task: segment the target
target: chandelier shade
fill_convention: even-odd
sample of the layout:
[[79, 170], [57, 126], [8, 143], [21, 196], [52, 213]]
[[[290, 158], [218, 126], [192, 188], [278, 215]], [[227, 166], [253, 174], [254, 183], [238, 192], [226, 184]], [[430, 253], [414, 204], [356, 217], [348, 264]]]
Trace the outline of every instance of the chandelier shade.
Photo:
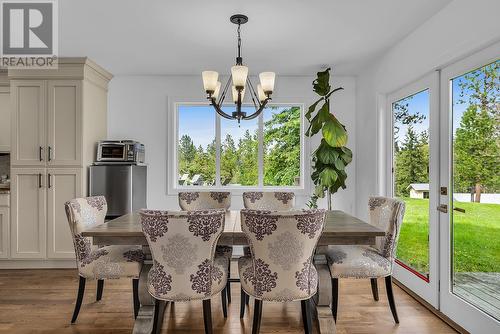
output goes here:
[[[241, 25], [248, 22], [248, 17], [241, 14], [236, 14], [230, 17], [230, 21], [238, 26], [237, 31], [237, 51], [236, 64], [231, 67], [231, 75], [221, 92], [222, 84], [218, 81], [219, 75], [217, 71], [202, 71], [203, 86], [210, 104], [214, 107], [215, 111], [222, 117], [229, 119], [238, 120], [237, 121], [253, 119], [259, 116], [265, 108], [269, 101], [274, 90], [275, 80], [275, 72], [263, 72], [259, 74], [259, 78], [260, 82], [257, 86], [257, 92], [254, 87], [249, 77], [249, 68], [243, 64], [243, 59], [241, 55]], [[231, 93], [236, 110], [230, 114], [228, 114], [222, 110], [225, 98], [230, 87]], [[249, 115], [242, 111], [242, 105], [247, 89], [255, 108], [255, 112]]]

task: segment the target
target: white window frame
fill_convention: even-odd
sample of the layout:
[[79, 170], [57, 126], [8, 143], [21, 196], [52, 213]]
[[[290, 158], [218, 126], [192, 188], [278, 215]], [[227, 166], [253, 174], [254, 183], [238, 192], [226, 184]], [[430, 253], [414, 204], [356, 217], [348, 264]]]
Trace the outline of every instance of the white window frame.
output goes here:
[[[207, 106], [208, 102], [200, 102], [200, 98], [172, 98], [169, 104], [168, 125], [169, 133], [167, 137], [168, 142], [167, 163], [167, 195], [174, 195], [181, 191], [229, 191], [235, 195], [240, 195], [246, 191], [292, 191], [299, 195], [306, 195], [310, 193], [310, 168], [308, 163], [310, 155], [310, 142], [309, 138], [305, 136], [305, 106], [303, 102], [297, 100], [297, 98], [283, 98], [279, 100], [287, 102], [273, 102], [268, 104], [268, 106], [299, 106], [301, 110], [300, 139], [301, 150], [300, 155], [300, 186], [267, 186], [263, 184], [263, 132], [258, 131], [259, 143], [258, 155], [259, 177], [257, 186], [223, 186], [220, 182], [220, 165], [220, 150], [216, 150], [216, 171], [215, 180], [216, 184], [213, 186], [182, 186], [178, 184], [178, 162], [177, 158], [179, 118], [178, 113], [179, 106]], [[216, 146], [220, 148], [221, 142], [221, 117], [213, 110], [216, 115], [215, 134]], [[259, 128], [263, 127], [263, 116], [264, 112], [258, 117]], [[245, 102], [244, 106], [254, 106]]]

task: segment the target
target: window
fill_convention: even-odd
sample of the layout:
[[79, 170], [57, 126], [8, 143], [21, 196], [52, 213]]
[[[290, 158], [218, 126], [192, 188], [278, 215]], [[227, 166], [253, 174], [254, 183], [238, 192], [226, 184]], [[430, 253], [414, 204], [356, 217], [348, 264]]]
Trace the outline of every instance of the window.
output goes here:
[[[245, 187], [252, 188], [273, 187], [302, 187], [301, 178], [303, 156], [302, 106], [297, 104], [279, 105], [268, 106], [258, 118], [239, 122], [219, 117], [211, 106], [207, 105], [183, 103], [177, 105], [177, 131], [176, 160], [177, 188], [196, 187]], [[243, 110], [249, 114], [254, 111], [253, 106], [244, 106]], [[226, 106], [224, 111], [231, 114], [233, 106]]]

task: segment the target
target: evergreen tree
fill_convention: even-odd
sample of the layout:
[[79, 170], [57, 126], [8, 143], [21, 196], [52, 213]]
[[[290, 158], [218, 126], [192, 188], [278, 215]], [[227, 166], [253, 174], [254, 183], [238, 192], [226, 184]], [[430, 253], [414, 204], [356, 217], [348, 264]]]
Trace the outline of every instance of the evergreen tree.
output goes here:
[[227, 134], [221, 146], [221, 179], [221, 183], [224, 185], [231, 183], [233, 184], [238, 183], [238, 172], [237, 168], [238, 160], [237, 151], [234, 140], [230, 134]]
[[396, 156], [396, 171], [395, 176], [396, 180], [396, 196], [409, 196], [409, 191], [408, 186], [412, 183], [428, 183], [428, 174], [427, 170], [428, 166], [428, 159], [426, 156], [425, 144], [422, 144], [422, 138], [419, 138], [412, 125], [409, 125], [404, 139], [399, 151]]
[[239, 159], [238, 163], [239, 183], [242, 185], [258, 185], [258, 142], [256, 134], [252, 135], [250, 134], [249, 130], [246, 130], [243, 136], [239, 141], [238, 148], [238, 153]]

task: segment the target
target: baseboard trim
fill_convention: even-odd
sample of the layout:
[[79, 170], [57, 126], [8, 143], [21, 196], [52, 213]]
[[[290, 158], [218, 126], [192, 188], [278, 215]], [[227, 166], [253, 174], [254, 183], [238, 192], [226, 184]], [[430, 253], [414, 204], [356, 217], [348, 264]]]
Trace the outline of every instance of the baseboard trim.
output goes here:
[[440, 311], [435, 308], [403, 284], [393, 277], [393, 282], [399, 287], [403, 290], [414, 299], [425, 307], [439, 318], [446, 323], [456, 331], [461, 334], [470, 334], [469, 332], [456, 323], [451, 319]]
[[68, 268], [72, 269], [76, 269], [76, 263], [74, 259], [72, 260], [0, 260], [0, 269], [68, 269]]

